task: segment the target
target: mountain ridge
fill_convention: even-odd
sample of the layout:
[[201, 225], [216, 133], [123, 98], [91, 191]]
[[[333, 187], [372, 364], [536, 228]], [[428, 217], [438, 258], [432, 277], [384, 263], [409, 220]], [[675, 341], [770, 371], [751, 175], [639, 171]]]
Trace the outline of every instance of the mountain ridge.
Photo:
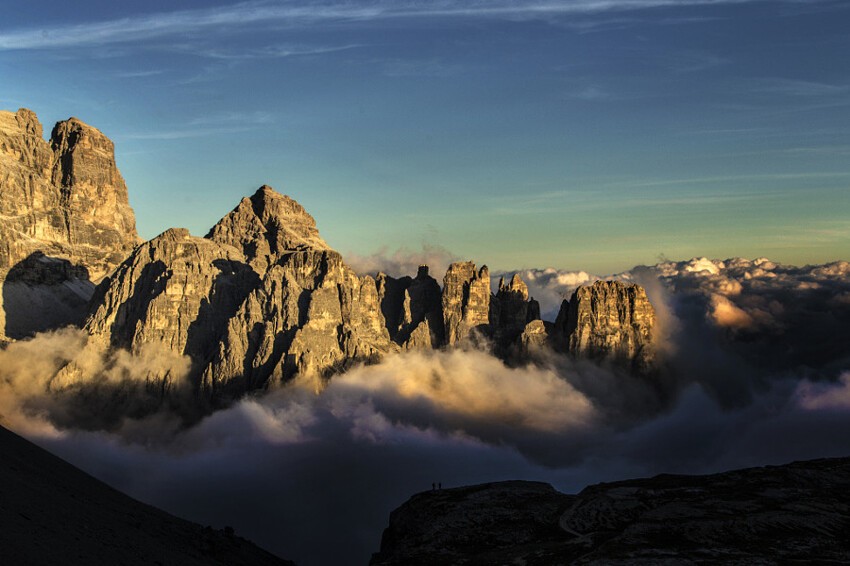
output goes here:
[[[415, 277], [358, 276], [320, 236], [315, 219], [296, 201], [264, 184], [237, 204], [201, 238], [182, 228], [170, 228], [149, 241], [139, 242], [124, 182], [114, 162], [114, 145], [100, 131], [75, 118], [56, 124], [48, 147], [34, 112], [22, 110], [0, 114], [0, 171], [4, 171], [0, 205], [24, 211], [14, 196], [27, 190], [32, 203], [49, 202], [45, 213], [53, 232], [36, 227], [30, 231], [39, 238], [9, 235], [6, 246], [27, 248], [30, 258], [17, 257], [4, 282], [7, 314], [17, 307], [19, 320], [34, 301], [19, 298], [27, 293], [50, 297], [53, 305], [69, 304], [68, 315], [15, 334], [17, 338], [69, 324], [82, 327], [89, 337], [88, 347], [104, 357], [119, 349], [135, 355], [153, 350], [173, 364], [160, 363], [143, 375], [144, 404], [151, 408], [168, 404], [192, 420], [247, 393], [299, 382], [320, 392], [331, 376], [358, 364], [378, 363], [384, 356], [404, 351], [471, 347], [487, 349], [508, 363], [525, 363], [547, 349], [618, 365], [639, 373], [652, 373], [650, 348], [654, 314], [644, 292], [634, 285], [616, 282], [594, 283], [593, 292], [573, 295], [561, 326], [540, 321], [540, 308], [517, 275], [492, 294], [489, 269], [471, 261], [451, 263], [440, 285], [423, 265]], [[53, 392], [89, 392], [98, 380], [72, 359], [50, 383]], [[102, 244], [101, 254], [74, 254], [74, 241], [93, 249]]]

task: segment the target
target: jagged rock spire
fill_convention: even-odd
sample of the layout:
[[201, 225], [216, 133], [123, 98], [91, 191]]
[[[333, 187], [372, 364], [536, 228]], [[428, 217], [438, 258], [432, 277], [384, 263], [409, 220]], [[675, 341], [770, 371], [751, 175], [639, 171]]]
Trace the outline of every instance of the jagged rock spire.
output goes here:
[[230, 245], [242, 250], [249, 264], [260, 272], [264, 272], [281, 254], [293, 251], [316, 250], [327, 250], [331, 249], [319, 234], [314, 218], [295, 200], [285, 195], [278, 193], [268, 185], [263, 185], [250, 197], [243, 198], [237, 207], [220, 220], [210, 231], [206, 237], [218, 243]]
[[488, 329], [490, 322], [490, 279], [489, 270], [486, 265], [478, 271], [472, 261], [452, 263], [445, 275], [442, 296], [442, 303], [445, 332], [445, 343], [449, 346], [459, 343], [470, 337], [471, 332], [475, 329]]

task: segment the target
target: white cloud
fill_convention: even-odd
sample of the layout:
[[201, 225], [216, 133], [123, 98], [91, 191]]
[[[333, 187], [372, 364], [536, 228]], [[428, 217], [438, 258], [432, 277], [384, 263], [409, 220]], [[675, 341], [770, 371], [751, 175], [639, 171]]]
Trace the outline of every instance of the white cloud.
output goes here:
[[317, 25], [324, 22], [354, 22], [431, 17], [450, 18], [484, 17], [514, 19], [530, 19], [643, 10], [657, 8], [749, 3], [759, 0], [559, 0], [524, 2], [509, 0], [495, 0], [485, 3], [471, 0], [424, 2], [389, 2], [385, 0], [373, 0], [359, 3], [329, 1], [306, 4], [289, 1], [280, 3], [258, 2], [243, 2], [224, 7], [166, 12], [81, 24], [11, 30], [0, 33], [0, 50], [13, 50], [58, 48], [138, 42], [219, 28], [228, 32], [237, 31], [239, 26], [266, 25], [300, 27]]

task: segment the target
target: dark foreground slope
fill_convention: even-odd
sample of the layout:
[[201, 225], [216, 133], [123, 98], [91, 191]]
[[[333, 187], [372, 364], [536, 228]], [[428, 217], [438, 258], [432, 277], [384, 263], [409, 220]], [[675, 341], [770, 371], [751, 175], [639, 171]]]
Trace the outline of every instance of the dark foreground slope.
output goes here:
[[0, 426], [0, 551], [2, 564], [29, 565], [153, 565], [236, 565], [281, 566], [293, 563], [278, 558], [242, 538], [185, 521], [128, 497]]
[[530, 482], [505, 482], [419, 493], [393, 512], [378, 554], [373, 556], [372, 565], [503, 564], [550, 565], [570, 563], [587, 564], [798, 563], [850, 563], [850, 458], [809, 461], [702, 476], [663, 476], [590, 486], [577, 495], [563, 495], [546, 484]]

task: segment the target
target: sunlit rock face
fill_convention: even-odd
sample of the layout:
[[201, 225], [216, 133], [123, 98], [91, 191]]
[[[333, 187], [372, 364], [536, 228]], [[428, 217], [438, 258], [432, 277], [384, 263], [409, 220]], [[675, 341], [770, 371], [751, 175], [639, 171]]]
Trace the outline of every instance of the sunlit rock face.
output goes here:
[[552, 325], [537, 318], [528, 322], [521, 333], [518, 338], [518, 352], [520, 359], [532, 359], [547, 349], [549, 340], [550, 330], [546, 325]]
[[227, 330], [202, 378], [205, 391], [239, 395], [242, 391], [280, 384], [297, 376], [319, 389], [330, 375], [358, 362], [376, 361], [383, 354], [396, 349], [389, 336], [380, 309], [375, 281], [370, 277], [359, 277], [345, 265], [338, 253], [330, 250], [310, 250], [284, 253], [262, 278], [261, 284], [247, 296], [227, 325]]
[[37, 250], [51, 257], [60, 257], [85, 266], [92, 280], [99, 280], [121, 262], [137, 243], [134, 214], [128, 202], [127, 189], [115, 163], [113, 143], [97, 129], [75, 118], [56, 123], [49, 142], [42, 138], [42, 127], [34, 113], [24, 108], [15, 113], [0, 111], [0, 212], [4, 215], [2, 245], [0, 249], [0, 266], [8, 270]]
[[378, 552], [372, 557], [372, 566], [444, 564], [533, 564], [537, 565], [590, 564], [794, 563], [846, 563], [850, 558], [850, 539], [843, 535], [850, 526], [850, 458], [817, 460], [702, 476], [678, 476], [670, 475], [591, 486], [576, 495], [561, 494], [547, 484], [532, 482], [502, 482], [419, 493], [392, 512]]
[[[126, 186], [116, 166], [113, 143], [98, 130], [75, 118], [56, 123], [49, 142], [44, 140], [42, 126], [33, 111], [21, 109], [16, 112], [0, 111], [0, 216], [0, 277], [3, 281], [3, 307], [0, 311], [0, 332], [15, 338], [25, 337], [36, 331], [71, 324], [79, 324], [85, 315], [85, 305], [96, 283], [113, 270], [130, 252], [138, 242], [133, 211], [129, 205]], [[46, 270], [53, 274], [46, 278], [23, 273], [33, 269], [44, 274]], [[56, 275], [62, 273], [66, 276], [57, 280]]]
[[219, 221], [205, 237], [215, 242], [230, 245], [242, 250], [246, 260], [256, 272], [262, 275], [284, 253], [300, 250], [331, 250], [320, 236], [314, 220], [299, 203], [287, 196], [277, 193], [270, 186], [264, 185], [252, 196], [244, 198], [235, 209]]
[[[241, 251], [231, 246], [192, 236], [186, 229], [173, 228], [140, 246], [98, 287], [92, 311], [85, 324], [85, 329], [105, 347], [122, 348], [137, 354], [144, 347], [155, 347], [175, 353], [189, 355], [194, 363], [193, 375], [211, 358], [214, 345], [223, 335], [230, 317], [242, 302], [249, 291], [259, 284], [259, 277], [247, 264]], [[167, 376], [150, 376], [154, 379], [165, 379]]]
[[477, 271], [472, 261], [452, 263], [444, 277], [442, 295], [442, 306], [445, 331], [445, 345], [451, 346], [461, 343], [469, 338], [473, 331], [488, 331], [490, 324], [490, 275], [486, 265]]
[[573, 294], [570, 300], [563, 303], [555, 326], [562, 336], [562, 344], [573, 356], [599, 360], [608, 360], [630, 366], [639, 371], [650, 369], [654, 359], [652, 344], [652, 332], [656, 322], [654, 309], [648, 299], [645, 290], [637, 284], [628, 284], [617, 281], [597, 281], [591, 285], [579, 287]]

